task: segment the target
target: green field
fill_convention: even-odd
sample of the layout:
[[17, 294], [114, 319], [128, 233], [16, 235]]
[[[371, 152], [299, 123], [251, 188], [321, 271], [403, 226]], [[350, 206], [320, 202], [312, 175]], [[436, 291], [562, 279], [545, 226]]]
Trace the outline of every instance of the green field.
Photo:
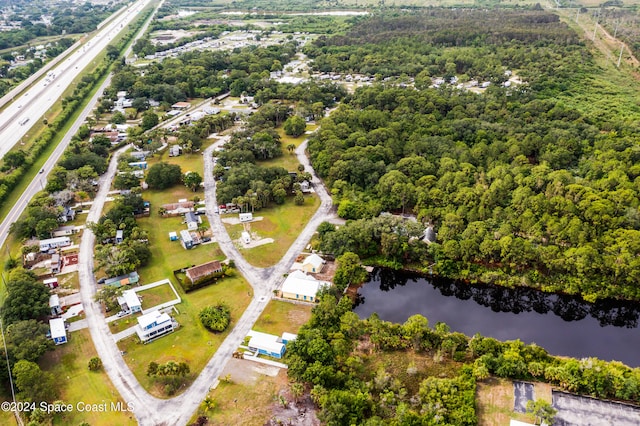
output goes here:
[[[174, 317], [181, 326], [174, 332], [145, 345], [138, 342], [137, 336], [133, 336], [117, 343], [121, 350], [126, 352], [124, 357], [129, 367], [145, 389], [159, 397], [165, 397], [160, 386], [153, 379], [146, 376], [146, 370], [149, 363], [154, 361], [160, 364], [173, 360], [177, 362], [187, 362], [190, 367], [191, 373], [187, 377], [187, 386], [194, 380], [236, 323], [250, 302], [252, 293], [251, 288], [244, 279], [236, 273], [233, 277], [226, 278], [213, 285], [192, 292], [186, 295], [181, 289], [177, 289], [184, 302], [176, 306], [179, 313], [172, 312]], [[199, 311], [206, 306], [213, 305], [221, 302], [227, 303], [231, 310], [231, 324], [225, 333], [212, 333], [205, 329], [201, 324], [198, 318]]]
[[168, 302], [172, 300], [177, 299], [170, 285], [166, 284], [140, 291], [136, 291], [137, 295], [142, 298], [142, 309], [145, 310], [157, 305]]
[[254, 330], [281, 336], [283, 332], [287, 332], [296, 334], [302, 325], [310, 319], [312, 306], [287, 302], [279, 300], [271, 300], [253, 327]]
[[[87, 367], [89, 359], [97, 355], [87, 329], [70, 333], [68, 343], [56, 347], [54, 351], [46, 353], [39, 362], [42, 368], [52, 373], [56, 378], [56, 385], [60, 392], [60, 400], [75, 406], [79, 403], [96, 404], [100, 403], [123, 402], [105, 372], [90, 372]], [[102, 412], [81, 412], [74, 410], [73, 412], [56, 416], [53, 424], [60, 425], [77, 425], [83, 422], [93, 425], [135, 425], [136, 421], [132, 414], [125, 412], [112, 411]]]
[[[295, 205], [293, 199], [288, 198], [284, 204], [263, 209], [253, 215], [262, 216], [264, 220], [251, 222], [251, 232], [255, 232], [262, 238], [273, 238], [275, 242], [248, 249], [240, 248], [241, 252], [248, 262], [259, 267], [267, 267], [276, 264], [286, 252], [313, 215], [321, 203], [317, 196], [305, 196], [305, 204], [301, 206]], [[227, 231], [232, 239], [239, 239], [244, 228], [242, 224], [233, 225], [225, 224]]]

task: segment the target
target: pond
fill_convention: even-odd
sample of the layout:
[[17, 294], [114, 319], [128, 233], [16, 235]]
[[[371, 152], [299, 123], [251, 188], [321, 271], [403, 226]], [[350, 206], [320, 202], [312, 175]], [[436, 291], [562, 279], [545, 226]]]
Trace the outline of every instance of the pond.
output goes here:
[[375, 312], [384, 320], [403, 324], [411, 315], [421, 314], [427, 318], [431, 327], [437, 322], [445, 322], [453, 330], [471, 336], [477, 333], [504, 341], [519, 339], [526, 343], [535, 343], [543, 347], [551, 354], [580, 358], [593, 356], [605, 360], [619, 360], [632, 367], [640, 367], [640, 352], [636, 350], [640, 337], [640, 330], [637, 326], [640, 315], [640, 305], [636, 303], [615, 301], [600, 301], [594, 304], [586, 303], [575, 297], [543, 293], [532, 289], [524, 288], [510, 289], [496, 286], [474, 285], [438, 278], [424, 277], [408, 273], [383, 269], [375, 269], [368, 282], [359, 289], [354, 311], [363, 319]]

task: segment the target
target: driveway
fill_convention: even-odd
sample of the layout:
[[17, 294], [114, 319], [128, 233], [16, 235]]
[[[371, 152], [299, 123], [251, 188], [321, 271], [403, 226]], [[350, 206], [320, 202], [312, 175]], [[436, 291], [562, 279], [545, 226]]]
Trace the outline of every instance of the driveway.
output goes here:
[[[213, 212], [217, 204], [215, 195], [216, 185], [212, 172], [214, 163], [211, 155], [217, 144], [209, 147], [204, 154], [204, 179], [207, 214], [212, 230], [217, 237], [220, 248], [227, 257], [234, 260], [237, 268], [253, 288], [253, 299], [236, 325], [190, 387], [182, 394], [170, 400], [154, 398], [139, 383], [124, 361], [98, 303], [94, 301], [97, 286], [93, 272], [93, 251], [95, 236], [90, 229], [85, 229], [80, 246], [79, 274], [82, 300], [85, 310], [86, 320], [96, 349], [110, 378], [124, 400], [133, 404], [135, 416], [140, 425], [186, 425], [191, 417], [223, 371], [232, 354], [242, 342], [270, 300], [274, 289], [280, 284], [284, 274], [288, 272], [298, 255], [304, 248], [321, 222], [334, 218], [331, 212], [331, 198], [313, 171], [304, 153], [306, 141], [295, 151], [300, 161], [312, 175], [316, 192], [322, 201], [320, 207], [278, 264], [269, 268], [256, 268], [249, 264], [241, 255], [229, 237], [219, 215]], [[113, 155], [108, 171], [100, 178], [100, 188], [88, 214], [87, 222], [97, 222], [101, 214], [111, 182], [116, 173], [117, 159], [129, 147], [124, 147]], [[131, 333], [128, 329], [122, 333]]]

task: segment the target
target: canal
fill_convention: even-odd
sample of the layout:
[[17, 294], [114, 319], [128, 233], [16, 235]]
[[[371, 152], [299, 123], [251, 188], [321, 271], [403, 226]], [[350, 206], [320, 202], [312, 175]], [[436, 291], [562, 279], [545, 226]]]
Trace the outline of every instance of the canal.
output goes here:
[[563, 355], [579, 358], [592, 356], [605, 360], [617, 360], [633, 367], [640, 367], [640, 353], [637, 349], [640, 338], [638, 323], [640, 315], [640, 305], [626, 302], [604, 301], [588, 304], [575, 297], [542, 293], [533, 289], [519, 288], [512, 289], [485, 285], [471, 285], [451, 280], [423, 277], [409, 273], [376, 268], [368, 281], [359, 289], [354, 311], [363, 319], [375, 312], [384, 320], [403, 324], [413, 314], [421, 314], [427, 318], [431, 327], [437, 322], [445, 322], [451, 329], [472, 336], [477, 333], [504, 341], [519, 339], [526, 343], [535, 343], [545, 348], [550, 354]]

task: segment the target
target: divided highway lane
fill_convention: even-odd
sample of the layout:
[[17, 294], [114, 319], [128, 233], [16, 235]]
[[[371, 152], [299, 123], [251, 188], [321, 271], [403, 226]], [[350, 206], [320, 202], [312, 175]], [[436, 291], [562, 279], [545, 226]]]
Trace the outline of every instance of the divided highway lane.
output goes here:
[[112, 39], [136, 18], [139, 13], [151, 0], [139, 0], [103, 27], [80, 48], [61, 63], [49, 71], [46, 78], [37, 83], [0, 113], [0, 157], [2, 157], [26, 135], [35, 122], [41, 118], [54, 104], [78, 74], [93, 61], [105, 49]]

